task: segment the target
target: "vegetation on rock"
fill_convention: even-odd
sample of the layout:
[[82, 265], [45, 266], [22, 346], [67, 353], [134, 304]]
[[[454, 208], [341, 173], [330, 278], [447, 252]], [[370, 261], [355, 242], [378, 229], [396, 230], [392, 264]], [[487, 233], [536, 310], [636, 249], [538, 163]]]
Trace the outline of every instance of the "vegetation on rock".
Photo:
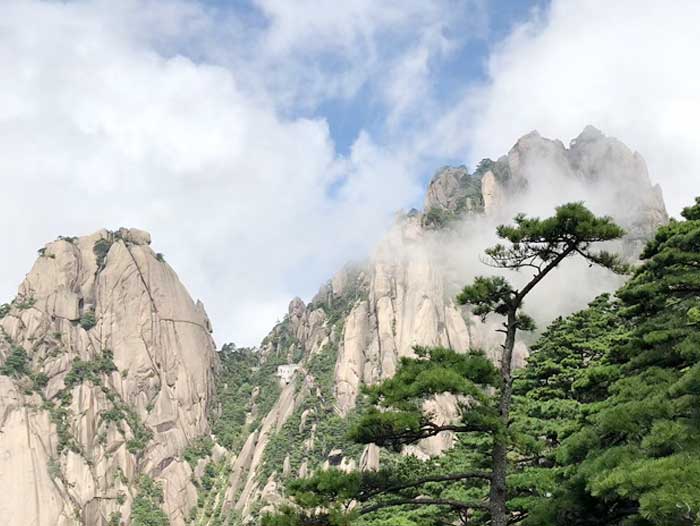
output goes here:
[[160, 507], [163, 501], [163, 489], [151, 477], [144, 475], [139, 479], [138, 489], [138, 493], [134, 499], [131, 512], [131, 524], [134, 526], [168, 526], [169, 522], [168, 518], [164, 511]]
[[[532, 269], [533, 275], [521, 289], [515, 289], [503, 277], [480, 277], [464, 289], [458, 298], [461, 303], [472, 305], [473, 312], [483, 317], [494, 314], [504, 316], [503, 330], [505, 337], [500, 367], [496, 369], [478, 350], [463, 355], [448, 349], [416, 349], [418, 358], [403, 358], [395, 376], [366, 390], [372, 407], [364, 413], [349, 435], [358, 443], [372, 443], [398, 451], [405, 446], [447, 431], [464, 435], [467, 442], [485, 442], [482, 453], [473, 459], [481, 468], [460, 472], [427, 473], [424, 478], [387, 472], [346, 474], [336, 471], [318, 473], [308, 479], [290, 484], [289, 489], [300, 508], [287, 507], [281, 515], [265, 519], [270, 524], [344, 524], [352, 518], [399, 506], [442, 508], [445, 516], [466, 525], [486, 521], [495, 526], [505, 526], [513, 518], [507, 508], [508, 494], [507, 477], [513, 466], [507, 454], [513, 449], [511, 409], [513, 380], [511, 365], [517, 330], [533, 330], [533, 320], [521, 311], [524, 299], [546, 276], [568, 257], [578, 255], [595, 264], [619, 271], [624, 270], [618, 259], [609, 253], [592, 251], [592, 244], [619, 238], [623, 232], [610, 218], [595, 216], [580, 203], [560, 206], [553, 217], [544, 220], [517, 215], [514, 226], [501, 226], [496, 233], [510, 245], [500, 244], [486, 251], [493, 266], [504, 269]], [[438, 423], [424, 408], [424, 403], [434, 396], [448, 392], [455, 397], [461, 410], [461, 420], [456, 423]], [[353, 508], [351, 502], [366, 503]]]
[[107, 255], [113, 243], [103, 238], [99, 238], [95, 243], [93, 247], [93, 252], [96, 257], [96, 262], [99, 269], [100, 269], [104, 266]]
[[25, 349], [19, 346], [13, 345], [2, 367], [0, 367], [0, 374], [16, 377], [15, 378], [29, 374], [31, 370], [30, 365], [30, 360]]
[[94, 311], [90, 310], [83, 313], [79, 321], [80, 326], [85, 330], [89, 330], [95, 326], [97, 322]]

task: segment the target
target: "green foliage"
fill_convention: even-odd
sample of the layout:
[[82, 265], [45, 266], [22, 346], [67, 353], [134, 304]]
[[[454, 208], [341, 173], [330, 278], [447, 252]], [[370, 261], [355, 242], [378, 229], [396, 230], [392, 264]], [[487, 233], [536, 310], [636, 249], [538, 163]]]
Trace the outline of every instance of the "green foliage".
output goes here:
[[502, 158], [497, 161], [494, 161], [488, 158], [483, 158], [478, 164], [475, 170], [474, 176], [480, 179], [484, 175], [490, 170], [496, 177], [502, 183], [510, 181], [512, 176], [507, 159]]
[[83, 313], [79, 321], [80, 326], [85, 330], [89, 330], [95, 326], [97, 322], [94, 311], [90, 310]]
[[[543, 424], [535, 421], [550, 408], [541, 405], [520, 411], [521, 419], [516, 424], [510, 413], [513, 380], [511, 361], [517, 330], [534, 330], [534, 321], [520, 310], [527, 294], [568, 256], [579, 255], [591, 262], [618, 271], [624, 270], [615, 256], [589, 250], [592, 244], [619, 238], [624, 232], [607, 217], [596, 217], [579, 202], [558, 207], [554, 216], [547, 219], [516, 217], [514, 226], [500, 226], [497, 232], [510, 246], [498, 245], [486, 251], [493, 266], [504, 269], [532, 269], [534, 273], [522, 290], [515, 290], [503, 277], [481, 277], [463, 290], [458, 299], [460, 303], [472, 305], [473, 312], [483, 318], [492, 313], [505, 316], [503, 355], [498, 371], [482, 353], [472, 351], [465, 354], [442, 348], [416, 348], [417, 358], [402, 358], [395, 376], [365, 389], [369, 406], [351, 426], [350, 438], [361, 443], [373, 443], [398, 452], [404, 446], [449, 431], [458, 434], [458, 445], [442, 459], [427, 462], [403, 472], [397, 466], [404, 467], [408, 462], [395, 464], [391, 470], [374, 473], [356, 473], [322, 472], [287, 485], [299, 508], [288, 508], [264, 521], [270, 525], [321, 524], [336, 525], [355, 523], [361, 516], [376, 513], [377, 524], [392, 520], [380, 510], [414, 505], [418, 511], [400, 516], [404, 524], [488, 524], [502, 526], [522, 520], [534, 505], [531, 500], [553, 489], [551, 473], [535, 471], [540, 467], [523, 455], [523, 451], [545, 458], [554, 447], [551, 435], [533, 435], [530, 431], [543, 432]], [[457, 422], [437, 423], [425, 404], [434, 397], [448, 393], [453, 396], [458, 408]], [[598, 382], [606, 377], [601, 368], [585, 380]], [[506, 506], [509, 474], [512, 488], [510, 510]], [[571, 385], [584, 386], [584, 379], [575, 379]], [[357, 524], [373, 524], [365, 517]], [[351, 502], [368, 503], [352, 508]], [[456, 466], [468, 471], [455, 472]]]
[[4, 304], [0, 304], [0, 319], [4, 318], [10, 312], [11, 308], [10, 304], [5, 303]]
[[[512, 431], [520, 462], [520, 471], [509, 476], [509, 486], [511, 493], [510, 508], [529, 515], [524, 524], [543, 525], [552, 523], [552, 515], [560, 514], [573, 522], [572, 516], [583, 513], [577, 508], [585, 501], [579, 498], [568, 500], [558, 496], [553, 504], [551, 495], [559, 495], [568, 470], [558, 463], [562, 443], [568, 438], [585, 428], [587, 416], [594, 412], [607, 395], [610, 385], [620, 377], [621, 371], [613, 359], [613, 350], [629, 341], [630, 324], [620, 314], [621, 304], [604, 294], [592, 302], [587, 309], [553, 321], [532, 348], [527, 367], [516, 374], [514, 385], [514, 406]], [[585, 511], [599, 518], [608, 513], [602, 508]]]
[[2, 367], [0, 367], [0, 374], [17, 378], [30, 374], [31, 370], [31, 366], [29, 357], [26, 351], [20, 346], [13, 345]]
[[[347, 433], [348, 426], [352, 425], [356, 416], [353, 412], [344, 419], [335, 412], [333, 391], [334, 381], [333, 374], [337, 356], [337, 347], [329, 345], [310, 358], [306, 366], [309, 379], [313, 378], [314, 389], [306, 395], [279, 432], [272, 436], [264, 452], [263, 465], [260, 475], [261, 480], [265, 480], [273, 471], [279, 472], [285, 458], [289, 457], [292, 472], [296, 472], [305, 460], [312, 471], [326, 461], [331, 449], [341, 449], [346, 457], [358, 459], [363, 448], [351, 440]], [[304, 442], [309, 435], [312, 423], [316, 424], [313, 446], [307, 451]], [[307, 413], [306, 424], [302, 425], [302, 414]]]
[[121, 517], [121, 512], [117, 511], [116, 511], [112, 513], [111, 512], [109, 519], [108, 526], [120, 526], [122, 515]]
[[[152, 438], [152, 432], [141, 420], [135, 410], [124, 403], [116, 394], [110, 392], [109, 398], [113, 405], [113, 409], [102, 414], [103, 420], [107, 422], [116, 421], [117, 413], [121, 414], [119, 419], [125, 421], [131, 430], [132, 436], [126, 443], [127, 450], [131, 453], [137, 455], [143, 452]], [[120, 433], [124, 431], [119, 427]]]
[[475, 400], [481, 401], [485, 399], [481, 387], [498, 385], [498, 374], [492, 363], [480, 352], [475, 351], [465, 354], [441, 347], [431, 348], [415, 347], [417, 358], [402, 357], [397, 371], [393, 377], [365, 390], [371, 404], [408, 410], [415, 410], [425, 400], [436, 394], [448, 392], [457, 395], [468, 396]]
[[117, 370], [116, 366], [113, 361], [113, 356], [110, 350], [104, 350], [102, 354], [98, 356], [93, 360], [87, 361], [77, 358], [71, 363], [71, 369], [64, 378], [64, 384], [67, 388], [71, 388], [86, 381], [89, 381], [96, 385], [100, 385], [102, 382], [100, 375], [110, 373]]
[[42, 407], [49, 412], [50, 421], [55, 425], [58, 440], [57, 445], [57, 453], [61, 454], [66, 448], [76, 452], [80, 451], [79, 447], [70, 430], [70, 415], [68, 410], [63, 404], [55, 405], [47, 400]]
[[48, 383], [49, 378], [47, 374], [43, 372], [39, 372], [32, 375], [33, 385], [35, 390], [40, 390], [44, 388]]
[[134, 526], [169, 526], [169, 519], [161, 507], [163, 500], [163, 492], [161, 487], [150, 477], [146, 475], [142, 475], [139, 481], [138, 488], [138, 493], [133, 502], [131, 514], [131, 524]]
[[[700, 305], [700, 200], [696, 205], [683, 211], [686, 221], [674, 221], [661, 228], [642, 254], [644, 262], [629, 282], [617, 293], [622, 303], [621, 314], [632, 327], [628, 340], [612, 348], [608, 357], [619, 367], [619, 377], [610, 384], [605, 397], [586, 418], [584, 426], [562, 443], [557, 459], [573, 473], [559, 498], [564, 502], [578, 498], [598, 507], [622, 510], [617, 516], [600, 524], [615, 524], [624, 518], [629, 524], [687, 525], [696, 524], [700, 515], [700, 421], [697, 410], [700, 405], [700, 334], [697, 330], [694, 314]], [[588, 508], [579, 509], [578, 517], [587, 514]], [[564, 524], [559, 514], [555, 518], [558, 524]]]
[[18, 296], [13, 300], [12, 305], [21, 310], [27, 310], [34, 306], [37, 300], [32, 296], [27, 297], [23, 296]]
[[[232, 345], [224, 346], [221, 353], [222, 370], [217, 380], [217, 395], [220, 406], [212, 415], [212, 428], [218, 442], [235, 451], [252, 430], [259, 426], [262, 416], [266, 415], [277, 400], [281, 391], [276, 373], [278, 365], [297, 363], [301, 365], [301, 374], [297, 375], [296, 390], [308, 389], [298, 395], [301, 401], [280, 431], [271, 436], [265, 451], [259, 477], [263, 482], [274, 470], [280, 475], [285, 458], [289, 455], [292, 472], [296, 472], [304, 460], [311, 470], [320, 466], [333, 448], [341, 448], [345, 456], [358, 459], [363, 448], [346, 437], [348, 422], [336, 413], [334, 405], [334, 370], [338, 348], [332, 343], [311, 357], [305, 356], [303, 347], [296, 337], [289, 319], [285, 317], [264, 341], [262, 346], [266, 351], [265, 357], [253, 350], [236, 348]], [[328, 324], [337, 335], [342, 334], [342, 321], [358, 301], [366, 292], [359, 277], [359, 270], [347, 269], [348, 278], [341, 295], [330, 293], [308, 308], [323, 309]], [[303, 444], [314, 424], [316, 428], [313, 446], [308, 452]], [[306, 411], [305, 426], [301, 426], [302, 414]], [[306, 377], [306, 387], [299, 381], [302, 375]]]
[[423, 221], [425, 226], [439, 229], [444, 227], [457, 218], [457, 215], [451, 211], [443, 208], [435, 207], [431, 207], [426, 213]]
[[228, 488], [228, 483], [231, 471], [231, 466], [229, 460], [223, 458], [219, 463], [209, 462], [206, 466], [201, 478], [192, 482], [200, 488], [197, 505], [190, 510], [188, 523], [205, 524], [212, 526], [237, 525], [241, 523], [237, 521], [238, 516], [236, 512], [223, 510], [221, 499]]
[[165, 261], [165, 257], [163, 253], [156, 253], [156, 259], [160, 262], [164, 263]]
[[483, 320], [488, 314], [493, 313], [504, 315], [506, 314], [515, 292], [512, 287], [505, 278], [499, 276], [485, 277], [481, 276], [476, 278], [472, 284], [464, 287], [457, 299], [460, 304], [472, 306], [472, 312], [476, 315], [481, 316]]
[[350, 437], [360, 443], [373, 443], [400, 451], [402, 446], [436, 434], [435, 426], [431, 421], [431, 416], [423, 413], [423, 403], [437, 394], [450, 393], [462, 400], [468, 400], [469, 411], [463, 411], [463, 430], [489, 430], [495, 425], [494, 414], [490, 405], [490, 397], [484, 392], [486, 387], [498, 386], [499, 382], [497, 371], [488, 359], [480, 352], [462, 354], [446, 348], [419, 348], [415, 349], [419, 358], [402, 358], [395, 376], [374, 386], [365, 388], [364, 392], [368, 395], [368, 402], [379, 408], [369, 408], [351, 428]]
[[357, 498], [360, 494], [362, 476], [360, 472], [347, 473], [333, 469], [320, 471], [312, 477], [293, 480], [286, 487], [294, 497], [296, 502], [302, 507], [313, 508], [324, 505], [328, 502], [335, 502], [342, 501], [347, 502]]
[[[515, 244], [532, 243], [542, 243], [549, 245], [560, 243], [580, 242], [591, 243], [617, 239], [624, 235], [624, 230], [615, 224], [611, 217], [597, 217], [581, 203], [570, 203], [557, 207], [555, 215], [547, 219], [529, 218], [522, 214], [515, 217], [515, 225], [502, 225], [497, 228], [498, 236]], [[553, 247], [546, 247], [542, 254], [551, 257], [556, 255], [549, 253]]]
[[[644, 262], [618, 294], [618, 302], [601, 297], [586, 310], [556, 323], [544, 334], [516, 385], [517, 427], [522, 436], [530, 437], [529, 445], [537, 460], [531, 466], [531, 478], [513, 482], [530, 489], [515, 506], [529, 514], [525, 523], [534, 525], [691, 526], [700, 521], [700, 424], [697, 409], [700, 405], [700, 334], [697, 329], [697, 314], [700, 310], [700, 200], [684, 211], [685, 221], [674, 221], [659, 230], [642, 254]], [[536, 465], [549, 464], [551, 469], [536, 469]]]
[[96, 257], [96, 262], [99, 270], [104, 267], [104, 266], [107, 255], [112, 245], [111, 241], [103, 238], [99, 238], [95, 243], [93, 247], [93, 252]]
[[[70, 413], [68, 409], [72, 399], [71, 391], [76, 386], [88, 381], [96, 386], [101, 386], [102, 391], [113, 406], [101, 412], [101, 423], [115, 424], [122, 435], [127, 435], [121, 423], [126, 422], [132, 434], [126, 442], [127, 450], [133, 454], [139, 454], [145, 449], [152, 438], [152, 432], [143, 423], [134, 410], [121, 400], [118, 394], [103, 384], [102, 375], [117, 371], [111, 351], [105, 350], [93, 360], [87, 361], [77, 358], [72, 362], [70, 370], [64, 378], [64, 389], [57, 394], [58, 400], [58, 405], [51, 401], [45, 401], [44, 408], [49, 412], [52, 422], [56, 427], [59, 440], [58, 449], [59, 453], [67, 448], [80, 453], [80, 447], [70, 431]], [[41, 373], [34, 375], [35, 386], [37, 381], [42, 382]]]
[[[216, 393], [219, 410], [210, 414], [211, 427], [218, 443], [234, 452], [241, 448], [247, 434], [259, 424], [259, 418], [270, 410], [280, 392], [279, 382], [276, 376], [277, 362], [263, 363], [259, 354], [255, 349], [239, 348], [229, 344], [224, 346], [219, 354], [221, 369], [216, 378]], [[247, 414], [256, 416], [247, 424]], [[259, 386], [255, 389], [257, 396], [253, 396], [254, 386]]]
[[212, 450], [214, 443], [210, 436], [196, 438], [185, 450], [183, 456], [191, 466], [194, 469], [200, 459], [211, 455]]

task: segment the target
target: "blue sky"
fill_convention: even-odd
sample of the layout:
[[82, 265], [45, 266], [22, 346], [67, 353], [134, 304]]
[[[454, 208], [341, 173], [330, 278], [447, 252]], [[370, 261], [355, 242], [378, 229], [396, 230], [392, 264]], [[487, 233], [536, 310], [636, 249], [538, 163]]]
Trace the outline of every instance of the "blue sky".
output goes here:
[[[435, 97], [444, 104], [457, 99], [465, 88], [471, 84], [486, 81], [485, 63], [488, 58], [490, 49], [508, 35], [515, 25], [523, 23], [535, 8], [546, 9], [548, 0], [492, 0], [480, 2], [478, 18], [483, 25], [480, 33], [473, 33], [470, 28], [460, 40], [460, 45], [449, 57], [431, 64], [431, 74], [434, 83]], [[373, 98], [371, 88], [366, 85], [352, 98], [331, 98], [323, 101], [314, 108], [291, 109], [290, 115], [326, 119], [338, 153], [346, 156], [361, 130], [365, 130], [376, 136], [382, 135], [387, 109], [381, 102]], [[236, 15], [246, 20], [248, 24], [262, 31], [269, 25], [263, 12], [253, 2], [237, 1], [207, 0], [208, 6], [225, 11], [235, 11]], [[450, 3], [455, 11], [455, 20], [469, 17], [471, 12], [475, 9], [473, 5], [455, 0]], [[325, 66], [333, 70], [340, 62], [337, 57], [327, 57]], [[460, 31], [460, 26], [452, 27], [446, 26], [444, 31], [455, 33]], [[390, 54], [392, 45], [391, 39], [387, 39], [386, 46]], [[456, 159], [445, 159], [446, 163]]]
[[[456, 52], [445, 60], [435, 63], [431, 72], [434, 79], [436, 97], [445, 104], [456, 99], [468, 84], [484, 81], [486, 77], [485, 64], [491, 47], [507, 35], [514, 25], [524, 21], [532, 8], [546, 4], [542, 2], [520, 0], [497, 0], [489, 3], [485, 6], [488, 21], [483, 35], [467, 36]], [[365, 129], [374, 134], [381, 134], [385, 110], [380, 103], [367, 104], [368, 93], [364, 90], [350, 100], [331, 100], [324, 103], [313, 112], [313, 116], [327, 119], [338, 151], [343, 154], [347, 154], [359, 131]], [[456, 159], [446, 159], [446, 164]]]
[[445, 163], [473, 166], [483, 157], [498, 158], [531, 129], [567, 143], [589, 123], [640, 151], [649, 164], [650, 179], [660, 183], [673, 215], [700, 190], [700, 153], [695, 140], [700, 134], [700, 72], [690, 67], [700, 46], [700, 3], [694, 1], [580, 0], [523, 1], [513, 0], [250, 0], [244, 3], [206, 0], [5, 0], [0, 3], [0, 206], [5, 252], [13, 255], [0, 266], [0, 302], [11, 299], [42, 244], [61, 235], [84, 235], [102, 228], [137, 227], [151, 231], [154, 249], [165, 254], [193, 295], [203, 300], [214, 323], [217, 341], [256, 344], [283, 313], [293, 295], [307, 299], [346, 261], [366, 257], [394, 219], [396, 211], [420, 205], [428, 178]]

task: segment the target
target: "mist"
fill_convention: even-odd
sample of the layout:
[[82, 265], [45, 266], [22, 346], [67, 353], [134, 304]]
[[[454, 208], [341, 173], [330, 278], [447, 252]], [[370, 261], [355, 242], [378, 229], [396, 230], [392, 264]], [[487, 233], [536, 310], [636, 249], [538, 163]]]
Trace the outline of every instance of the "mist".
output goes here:
[[[599, 244], [591, 249], [619, 253], [629, 262], [635, 264], [646, 240], [667, 218], [659, 190], [650, 180], [643, 157], [613, 138], [605, 137], [596, 130], [588, 129], [579, 139], [572, 142], [569, 150], [561, 142], [544, 139], [536, 134], [529, 134], [513, 147], [508, 155], [509, 162], [517, 168], [512, 177], [522, 183], [516, 192], [505, 195], [499, 206], [483, 214], [468, 215], [440, 230], [426, 230], [419, 243], [407, 243], [395, 258], [408, 260], [428, 258], [444, 270], [450, 295], [454, 298], [462, 287], [478, 276], [503, 275], [517, 288], [525, 284], [533, 275], [529, 269], [518, 271], [498, 269], [488, 266], [484, 250], [498, 243], [496, 228], [499, 224], [509, 224], [518, 213], [542, 218], [554, 215], [556, 206], [571, 202], [583, 202], [595, 215], [610, 216], [628, 232], [624, 240]], [[526, 299], [524, 310], [534, 318], [540, 331], [553, 320], [583, 308], [599, 294], [616, 291], [627, 278], [593, 265], [577, 254], [565, 260], [538, 285]]]

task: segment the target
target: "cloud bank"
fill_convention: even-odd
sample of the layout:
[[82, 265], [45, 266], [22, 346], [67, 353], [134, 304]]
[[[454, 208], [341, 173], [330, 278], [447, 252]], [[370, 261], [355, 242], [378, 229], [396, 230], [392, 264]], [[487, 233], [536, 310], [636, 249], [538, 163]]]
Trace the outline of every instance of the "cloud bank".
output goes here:
[[[640, 151], [649, 163], [652, 179], [661, 183], [673, 213], [700, 191], [700, 151], [695, 146], [700, 118], [700, 73], [693, 67], [700, 36], [693, 24], [700, 14], [697, 2], [617, 2], [556, 0], [546, 10], [536, 10], [503, 41], [491, 43], [491, 56], [472, 58], [485, 63], [485, 79], [465, 80], [455, 92], [440, 95], [441, 71], [472, 41], [489, 38], [488, 3], [477, 0], [387, 1], [354, 0], [333, 5], [310, 1], [256, 0], [243, 7], [183, 0], [80, 0], [72, 1], [6, 0], [0, 7], [0, 225], [7, 233], [0, 275], [0, 298], [9, 301], [41, 244], [60, 235], [86, 234], [102, 227], [132, 226], [146, 229], [195, 296], [203, 300], [213, 321], [217, 340], [254, 345], [283, 312], [292, 295], [307, 297], [345, 261], [364, 257], [388, 226], [395, 211], [419, 203], [427, 176], [441, 164], [458, 159], [472, 166], [482, 157], [504, 154], [517, 137], [535, 128], [548, 137], [572, 138], [589, 122]], [[323, 111], [342, 103], [365, 115], [347, 149], [340, 147]]]
[[[215, 324], [217, 340], [254, 344], [284, 312], [290, 296], [311, 294], [321, 282], [349, 258], [363, 256], [391, 220], [393, 212], [421, 196], [422, 154], [391, 144], [382, 144], [368, 131], [360, 131], [347, 154], [338, 154], [326, 120], [312, 111], [328, 100], [349, 98], [369, 83], [379, 106], [392, 104], [391, 90], [375, 77], [380, 68], [393, 67], [392, 82], [426, 83], [429, 67], [402, 68], [415, 52], [425, 61], [450, 47], [452, 40], [439, 32], [450, 25], [447, 1], [372, 2], [355, 0], [338, 6], [260, 0], [243, 12], [189, 1], [107, 0], [65, 2], [9, 0], [0, 7], [0, 159], [2, 227], [9, 234], [0, 279], [0, 295], [8, 302], [42, 244], [61, 235], [81, 235], [104, 227], [134, 226], [152, 231], [155, 250], [162, 251], [195, 296], [203, 299]], [[405, 111], [407, 103], [400, 103], [395, 114]]]

